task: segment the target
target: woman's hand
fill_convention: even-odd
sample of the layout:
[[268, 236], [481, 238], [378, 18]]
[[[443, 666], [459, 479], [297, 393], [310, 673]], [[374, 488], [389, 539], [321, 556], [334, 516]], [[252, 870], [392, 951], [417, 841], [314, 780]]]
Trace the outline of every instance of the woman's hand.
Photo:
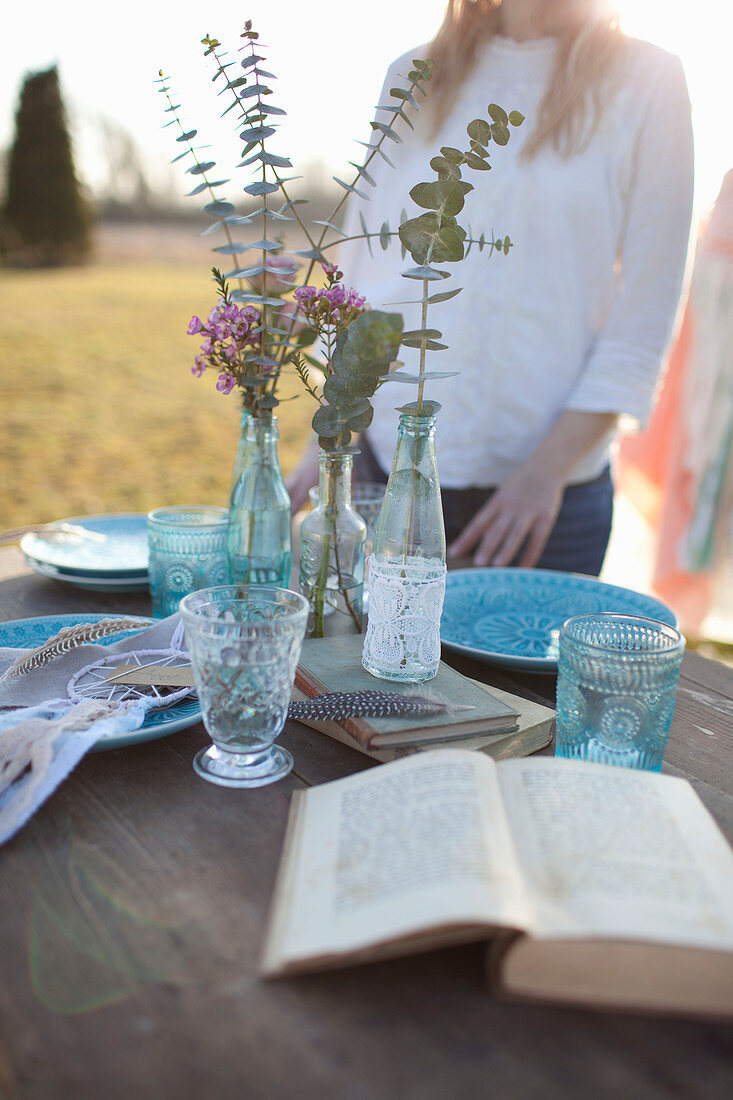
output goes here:
[[449, 557], [465, 557], [476, 547], [473, 559], [476, 566], [509, 566], [521, 549], [522, 554], [518, 564], [523, 567], [534, 567], [539, 560], [555, 523], [561, 505], [564, 486], [563, 481], [528, 462], [508, 479], [476, 514], [448, 550]]
[[565, 409], [526, 462], [501, 485], [448, 549], [449, 557], [467, 556], [473, 548], [477, 547], [473, 560], [477, 566], [508, 566], [522, 550], [518, 565], [532, 568], [539, 560], [553, 528], [561, 505], [565, 485], [575, 465], [590, 449], [613, 431], [618, 414]]

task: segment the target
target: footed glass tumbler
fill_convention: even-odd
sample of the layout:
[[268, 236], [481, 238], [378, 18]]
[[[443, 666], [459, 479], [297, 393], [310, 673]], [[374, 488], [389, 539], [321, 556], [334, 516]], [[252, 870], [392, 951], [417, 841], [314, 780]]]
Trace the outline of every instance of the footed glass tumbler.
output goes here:
[[556, 714], [556, 756], [660, 772], [675, 707], [676, 693], [685, 640], [675, 628], [655, 620], [609, 613], [579, 615], [566, 621], [560, 630]]
[[258, 787], [286, 776], [294, 764], [290, 753], [274, 744], [284, 725], [308, 616], [307, 599], [286, 589], [256, 585], [229, 585], [192, 592], [180, 604], [204, 724], [214, 744], [196, 755], [193, 766], [198, 774], [216, 784], [232, 787]]

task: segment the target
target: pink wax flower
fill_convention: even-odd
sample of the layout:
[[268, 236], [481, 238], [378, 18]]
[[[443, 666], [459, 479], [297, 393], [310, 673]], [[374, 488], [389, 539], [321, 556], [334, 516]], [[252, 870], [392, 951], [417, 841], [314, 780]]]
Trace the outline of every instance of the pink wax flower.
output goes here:
[[191, 372], [197, 377], [201, 377], [205, 371], [206, 365], [201, 356], [196, 356], [194, 364], [191, 368]]
[[228, 373], [221, 373], [216, 384], [216, 389], [223, 394], [226, 395], [230, 393], [234, 387], [235, 383], [234, 377]]
[[198, 316], [194, 315], [190, 321], [187, 330], [187, 334], [194, 335], [200, 332], [202, 328], [202, 322]]

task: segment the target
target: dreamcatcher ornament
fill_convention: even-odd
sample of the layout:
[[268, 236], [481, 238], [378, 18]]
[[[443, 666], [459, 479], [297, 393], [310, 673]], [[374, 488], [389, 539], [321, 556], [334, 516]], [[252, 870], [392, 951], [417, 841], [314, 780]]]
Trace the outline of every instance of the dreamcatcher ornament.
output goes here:
[[[73, 704], [89, 699], [101, 700], [111, 706], [117, 706], [143, 700], [147, 709], [168, 707], [195, 693], [195, 687], [190, 684], [175, 686], [160, 685], [154, 682], [144, 683], [127, 683], [125, 674], [116, 673], [120, 665], [121, 657], [120, 653], [110, 653], [74, 673], [67, 685], [67, 696]], [[163, 667], [190, 666], [190, 655], [183, 649], [184, 629], [180, 623], [173, 634], [169, 647], [162, 649], [149, 649], [126, 651], [124, 655], [125, 669], [150, 670]]]

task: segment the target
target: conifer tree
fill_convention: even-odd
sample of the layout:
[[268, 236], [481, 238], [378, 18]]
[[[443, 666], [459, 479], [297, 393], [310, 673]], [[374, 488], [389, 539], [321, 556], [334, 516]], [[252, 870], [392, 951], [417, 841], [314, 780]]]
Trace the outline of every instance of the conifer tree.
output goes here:
[[80, 262], [88, 256], [90, 249], [91, 210], [83, 196], [76, 176], [57, 70], [53, 67], [46, 71], [30, 74], [25, 79], [16, 116], [16, 131], [8, 162], [6, 194], [0, 213], [0, 256], [6, 265], [23, 266], [46, 266]]

